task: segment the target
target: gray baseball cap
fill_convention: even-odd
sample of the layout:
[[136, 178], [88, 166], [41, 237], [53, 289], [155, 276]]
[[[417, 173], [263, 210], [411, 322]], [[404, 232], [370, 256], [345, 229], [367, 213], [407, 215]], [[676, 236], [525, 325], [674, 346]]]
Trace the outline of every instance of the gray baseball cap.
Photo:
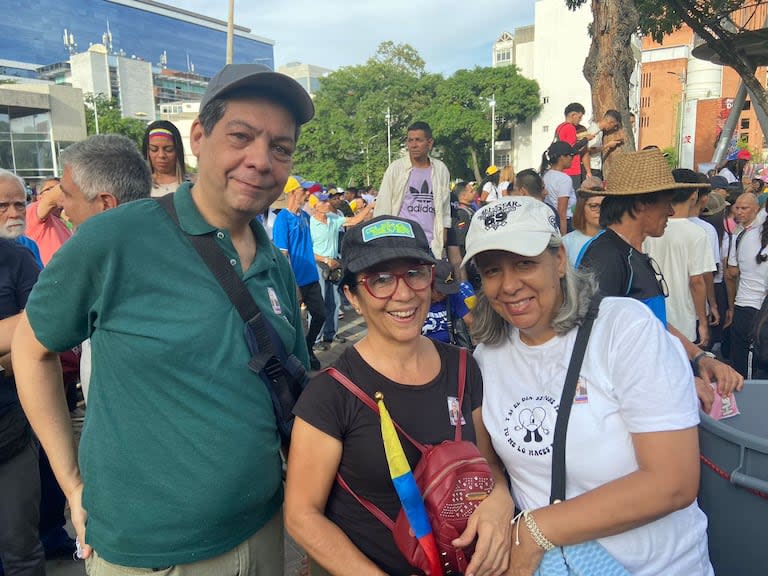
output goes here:
[[284, 105], [292, 114], [298, 124], [304, 124], [314, 117], [314, 105], [308, 94], [299, 83], [288, 76], [273, 71], [269, 68], [261, 64], [228, 64], [211, 79], [200, 103], [201, 110], [213, 99], [222, 97], [233, 90], [243, 88], [252, 88], [255, 95], [263, 94], [271, 96]]

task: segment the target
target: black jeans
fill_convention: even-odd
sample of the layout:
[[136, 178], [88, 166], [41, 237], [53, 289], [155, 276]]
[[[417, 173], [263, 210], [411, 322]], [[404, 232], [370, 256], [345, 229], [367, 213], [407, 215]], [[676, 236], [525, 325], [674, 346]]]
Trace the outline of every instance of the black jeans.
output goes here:
[[23, 450], [8, 460], [0, 463], [0, 548], [0, 556], [7, 576], [43, 576], [45, 572], [45, 560], [43, 548], [40, 542], [38, 532], [40, 493], [40, 484], [38, 468], [38, 452], [35, 443], [31, 439]]
[[306, 338], [308, 350], [311, 352], [315, 342], [325, 322], [326, 317], [325, 308], [325, 304], [319, 282], [312, 282], [314, 283], [299, 287], [302, 299], [310, 315], [310, 322]]
[[[735, 306], [731, 328], [731, 336], [730, 357], [733, 368], [740, 373], [743, 377], [747, 378], [749, 363], [750, 346], [753, 340], [755, 322], [758, 312], [756, 308]], [[752, 365], [754, 369], [757, 367], [753, 357]]]

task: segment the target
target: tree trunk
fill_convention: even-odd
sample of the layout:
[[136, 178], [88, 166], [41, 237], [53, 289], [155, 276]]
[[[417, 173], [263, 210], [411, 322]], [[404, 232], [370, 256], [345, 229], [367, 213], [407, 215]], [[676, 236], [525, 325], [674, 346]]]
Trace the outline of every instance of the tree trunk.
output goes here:
[[[592, 0], [593, 22], [591, 26], [592, 41], [589, 54], [583, 68], [584, 75], [591, 87], [592, 95], [592, 106], [595, 120], [600, 120], [607, 109], [615, 109], [621, 113], [625, 129], [614, 135], [606, 136], [605, 142], [622, 137], [626, 143], [622, 148], [632, 151], [635, 147], [634, 139], [629, 120], [629, 82], [635, 67], [635, 60], [631, 47], [631, 39], [638, 26], [638, 16], [633, 0]], [[610, 157], [604, 168], [604, 173], [609, 169]]]
[[475, 173], [476, 182], [480, 182], [481, 180], [478, 162], [476, 151], [473, 146], [469, 146], [469, 150], [471, 155], [472, 161], [472, 168], [474, 175]]

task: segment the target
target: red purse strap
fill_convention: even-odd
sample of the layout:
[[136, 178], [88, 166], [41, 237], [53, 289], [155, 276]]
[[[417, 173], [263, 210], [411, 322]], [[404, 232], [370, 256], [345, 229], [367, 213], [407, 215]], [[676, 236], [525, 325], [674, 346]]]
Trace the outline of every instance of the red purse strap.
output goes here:
[[[345, 375], [333, 367], [329, 367], [324, 370], [327, 374], [346, 388], [372, 410], [379, 415], [379, 408], [375, 401]], [[424, 445], [414, 439], [409, 435], [393, 420], [393, 423], [397, 430], [423, 454], [427, 452], [428, 448]]]
[[[355, 493], [341, 475], [337, 471], [336, 478], [337, 483], [393, 533], [395, 524], [383, 511], [370, 501], [361, 497]], [[379, 408], [375, 401], [345, 375], [333, 367], [329, 367], [324, 370], [327, 374], [345, 387], [374, 412], [379, 413]], [[455, 441], [461, 441], [461, 424], [462, 414], [461, 410], [466, 381], [467, 350], [460, 347], [459, 368], [459, 379], [458, 390], [459, 412], [455, 435]], [[398, 430], [402, 434], [424, 454], [427, 450], [425, 446], [411, 438], [394, 420], [393, 423]]]
[[338, 472], [336, 475], [336, 480], [342, 488], [354, 497], [357, 502], [365, 508], [373, 515], [392, 532], [394, 531], [395, 523], [380, 509], [371, 502], [357, 495]]

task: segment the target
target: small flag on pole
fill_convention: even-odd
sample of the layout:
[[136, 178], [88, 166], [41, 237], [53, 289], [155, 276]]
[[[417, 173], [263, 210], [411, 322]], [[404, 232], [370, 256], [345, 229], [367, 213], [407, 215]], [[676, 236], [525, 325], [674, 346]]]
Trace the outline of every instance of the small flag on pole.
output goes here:
[[430, 565], [429, 576], [439, 576], [443, 574], [436, 543], [424, 504], [422, 496], [409, 465], [393, 422], [384, 404], [384, 398], [382, 392], [376, 392], [375, 398], [379, 407], [382, 437], [391, 477], [412, 531], [421, 546]]

